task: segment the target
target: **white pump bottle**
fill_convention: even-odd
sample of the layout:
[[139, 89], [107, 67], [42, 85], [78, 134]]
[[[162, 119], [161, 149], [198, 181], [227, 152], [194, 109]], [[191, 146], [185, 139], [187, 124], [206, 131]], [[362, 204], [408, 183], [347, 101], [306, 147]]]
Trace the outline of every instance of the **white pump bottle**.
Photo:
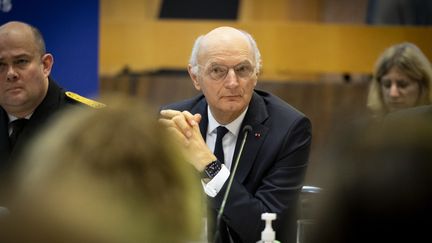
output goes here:
[[276, 236], [275, 232], [272, 227], [272, 221], [276, 219], [276, 214], [274, 213], [264, 213], [261, 215], [261, 219], [264, 220], [265, 220], [266, 224], [264, 229], [261, 234], [261, 241], [258, 241], [258, 243], [278, 243], [279, 241], [275, 240]]

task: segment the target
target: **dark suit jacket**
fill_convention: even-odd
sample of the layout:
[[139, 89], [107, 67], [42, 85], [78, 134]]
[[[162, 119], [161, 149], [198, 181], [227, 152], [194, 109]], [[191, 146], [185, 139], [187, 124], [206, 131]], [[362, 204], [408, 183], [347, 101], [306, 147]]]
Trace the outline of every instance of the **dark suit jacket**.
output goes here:
[[12, 167], [15, 167], [18, 158], [21, 154], [28, 143], [56, 112], [65, 108], [76, 104], [80, 104], [79, 102], [65, 95], [65, 91], [61, 88], [50, 78], [49, 81], [49, 85], [47, 93], [43, 101], [36, 109], [24, 128], [19, 137], [13, 150], [10, 149], [9, 141], [8, 128], [9, 119], [5, 110], [0, 107], [0, 179], [0, 183], [4, 185], [6, 178], [8, 178], [8, 174], [12, 171]]
[[[278, 220], [272, 225], [277, 229], [276, 238], [282, 242], [293, 242], [295, 238], [295, 215], [299, 194], [304, 178], [307, 166], [311, 142], [311, 124], [308, 118], [285, 102], [273, 95], [262, 91], [255, 90], [245, 117], [241, 127], [248, 125], [252, 126], [252, 131], [247, 138], [245, 145], [225, 208], [221, 223], [220, 236], [221, 242], [229, 242], [227, 236], [227, 226], [230, 233], [235, 242], [251, 243], [260, 240], [260, 233], [265, 227], [260, 215], [265, 212], [277, 213]], [[187, 110], [193, 114], [200, 113], [203, 118], [200, 124], [201, 133], [205, 139], [208, 122], [207, 109], [207, 103], [203, 94], [194, 98], [166, 106], [164, 109]], [[228, 182], [222, 189], [215, 198], [209, 198], [209, 206], [215, 215], [221, 204]], [[236, 158], [243, 135], [239, 133], [234, 158]], [[210, 222], [209, 234], [215, 231], [211, 227], [214, 223]]]

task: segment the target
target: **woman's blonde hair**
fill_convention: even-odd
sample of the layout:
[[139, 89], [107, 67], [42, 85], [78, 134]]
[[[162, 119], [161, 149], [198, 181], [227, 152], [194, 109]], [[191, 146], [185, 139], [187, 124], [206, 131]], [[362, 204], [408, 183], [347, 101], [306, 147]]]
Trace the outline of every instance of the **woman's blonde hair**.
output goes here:
[[378, 58], [370, 85], [367, 101], [367, 106], [375, 115], [383, 115], [389, 112], [384, 102], [380, 84], [381, 78], [389, 72], [391, 68], [396, 67], [402, 72], [410, 78], [419, 82], [420, 94], [417, 105], [424, 105], [432, 103], [432, 91], [431, 87], [432, 83], [432, 68], [431, 64], [423, 52], [415, 45], [411, 43], [406, 42], [391, 46], [383, 52], [379, 58]]

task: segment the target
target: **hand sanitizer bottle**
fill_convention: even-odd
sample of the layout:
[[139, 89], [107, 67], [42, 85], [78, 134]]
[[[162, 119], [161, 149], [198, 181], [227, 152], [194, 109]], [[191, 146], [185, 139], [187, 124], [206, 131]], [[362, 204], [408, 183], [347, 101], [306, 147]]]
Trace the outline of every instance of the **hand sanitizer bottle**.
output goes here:
[[264, 213], [261, 215], [261, 219], [266, 221], [265, 229], [262, 231], [261, 236], [261, 241], [256, 242], [258, 243], [279, 243], [279, 241], [275, 240], [275, 232], [272, 227], [272, 221], [276, 219], [276, 214], [274, 213]]

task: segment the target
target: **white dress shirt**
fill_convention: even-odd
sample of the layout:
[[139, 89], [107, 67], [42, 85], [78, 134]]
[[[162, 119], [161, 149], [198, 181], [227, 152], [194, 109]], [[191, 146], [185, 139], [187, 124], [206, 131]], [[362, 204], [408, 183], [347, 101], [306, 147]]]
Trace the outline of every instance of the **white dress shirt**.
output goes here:
[[224, 159], [221, 171], [211, 180], [207, 183], [202, 182], [204, 190], [207, 195], [211, 197], [215, 197], [223, 186], [229, 177], [233, 161], [233, 157], [237, 139], [240, 129], [242, 123], [248, 108], [246, 108], [244, 112], [232, 122], [228, 124], [224, 125], [219, 124], [213, 116], [211, 112], [209, 107], [207, 107], [208, 113], [208, 124], [206, 138], [206, 143], [210, 150], [213, 151], [215, 146], [217, 134], [217, 126], [225, 126], [229, 130], [223, 138], [222, 142], [224, 154]]

